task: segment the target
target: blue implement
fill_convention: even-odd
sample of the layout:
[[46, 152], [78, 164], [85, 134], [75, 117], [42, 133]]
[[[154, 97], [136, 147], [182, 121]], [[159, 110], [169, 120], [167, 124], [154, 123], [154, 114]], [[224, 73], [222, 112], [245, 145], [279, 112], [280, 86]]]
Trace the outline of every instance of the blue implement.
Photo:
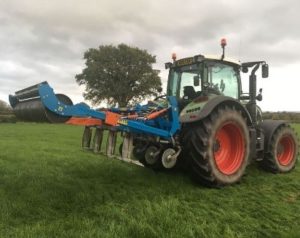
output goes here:
[[[115, 126], [121, 131], [154, 136], [157, 136], [171, 141], [174, 135], [179, 131], [180, 127], [177, 102], [176, 98], [172, 96], [167, 96], [168, 105], [167, 110], [167, 117], [159, 117], [149, 120], [145, 117], [139, 117], [136, 119], [127, 119], [125, 115], [115, 113], [119, 118]], [[89, 117], [100, 119], [106, 122], [108, 111], [97, 111], [84, 104], [81, 103], [73, 105], [67, 105], [59, 101], [55, 94], [53, 90], [48, 83], [43, 83], [38, 86], [38, 90], [42, 103], [46, 108], [55, 113], [61, 116]], [[136, 109], [131, 109], [130, 112], [139, 112], [141, 107], [146, 107], [138, 105]], [[117, 111], [115, 108], [112, 112], [113, 111]]]

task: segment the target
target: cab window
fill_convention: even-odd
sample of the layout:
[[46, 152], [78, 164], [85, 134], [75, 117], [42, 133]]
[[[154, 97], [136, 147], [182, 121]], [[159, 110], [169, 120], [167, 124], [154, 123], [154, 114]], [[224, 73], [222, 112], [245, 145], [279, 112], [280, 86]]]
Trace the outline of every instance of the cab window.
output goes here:
[[178, 88], [177, 90], [179, 83], [179, 75], [180, 77], [179, 73], [175, 72], [172, 68], [172, 71], [171, 69], [169, 74], [168, 89], [168, 95], [171, 96], [177, 96], [177, 92]]
[[[200, 77], [199, 72], [183, 72], [181, 73], [181, 77], [180, 92], [179, 97], [182, 98], [186, 96], [188, 97], [189, 91], [194, 92], [196, 93], [201, 91], [201, 81]], [[195, 84], [195, 82], [196, 81], [199, 83]]]

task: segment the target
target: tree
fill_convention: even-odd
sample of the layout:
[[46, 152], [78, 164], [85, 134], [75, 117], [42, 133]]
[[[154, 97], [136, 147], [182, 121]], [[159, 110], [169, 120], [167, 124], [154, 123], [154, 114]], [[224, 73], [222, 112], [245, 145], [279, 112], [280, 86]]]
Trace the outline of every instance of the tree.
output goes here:
[[121, 107], [128, 105], [128, 104], [152, 95], [157, 95], [157, 94], [161, 88], [161, 81], [158, 75], [159, 71], [152, 68], [152, 64], [156, 62], [156, 57], [151, 55], [146, 51], [135, 47], [131, 47], [124, 44], [119, 44], [118, 46], [108, 45], [99, 46], [99, 49], [91, 48], [84, 53], [85, 65], [87, 66], [83, 69], [81, 74], [77, 74], [75, 77], [78, 84], [86, 86], [84, 96], [85, 99], [90, 100], [93, 104], [97, 104], [105, 100], [109, 105], [114, 105], [118, 104]]
[[0, 112], [11, 112], [12, 109], [11, 108], [5, 101], [0, 100]]

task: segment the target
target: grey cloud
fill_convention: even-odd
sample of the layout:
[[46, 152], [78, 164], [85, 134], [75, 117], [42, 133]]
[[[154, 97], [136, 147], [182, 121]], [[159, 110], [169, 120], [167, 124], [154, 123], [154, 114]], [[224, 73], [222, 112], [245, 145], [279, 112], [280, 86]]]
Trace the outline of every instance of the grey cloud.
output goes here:
[[[227, 54], [245, 60], [255, 60], [264, 59], [269, 61], [274, 66], [280, 67], [290, 63], [300, 62], [299, 52], [300, 26], [298, 15], [300, 4], [297, 0], [236, 1], [232, 0], [213, 1], [203, 0], [175, 0], [171, 1], [155, 0], [151, 1], [131, 0], [126, 1], [72, 0], [59, 1], [31, 0], [24, 1], [10, 0], [3, 0], [0, 4], [0, 44], [1, 60], [5, 62], [14, 62], [17, 70], [8, 72], [0, 66], [0, 94], [7, 90], [15, 91], [30, 82], [35, 83], [46, 79], [56, 86], [63, 82], [67, 94], [77, 87], [74, 77], [84, 65], [82, 58], [85, 50], [92, 47], [97, 47], [102, 44], [117, 44], [122, 42], [146, 49], [151, 53], [157, 55], [158, 62], [157, 67], [163, 68], [162, 62], [170, 60], [171, 51], [175, 48], [181, 48], [183, 54], [213, 53], [220, 54], [219, 38], [228, 36], [228, 45]], [[18, 72], [18, 67], [24, 69]]]

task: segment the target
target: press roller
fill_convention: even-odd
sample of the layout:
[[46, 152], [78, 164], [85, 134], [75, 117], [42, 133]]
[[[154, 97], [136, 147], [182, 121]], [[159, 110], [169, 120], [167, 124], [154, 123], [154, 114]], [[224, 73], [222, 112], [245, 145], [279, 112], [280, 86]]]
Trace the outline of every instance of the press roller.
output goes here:
[[[62, 116], [51, 111], [45, 107], [41, 100], [41, 96], [39, 92], [39, 85], [48, 85], [47, 81], [37, 84], [21, 90], [15, 92], [15, 95], [9, 95], [9, 100], [15, 114], [18, 119], [23, 121], [36, 122], [64, 123], [71, 117]], [[56, 94], [57, 99], [67, 105], [73, 105], [71, 99], [67, 96], [63, 94]]]

